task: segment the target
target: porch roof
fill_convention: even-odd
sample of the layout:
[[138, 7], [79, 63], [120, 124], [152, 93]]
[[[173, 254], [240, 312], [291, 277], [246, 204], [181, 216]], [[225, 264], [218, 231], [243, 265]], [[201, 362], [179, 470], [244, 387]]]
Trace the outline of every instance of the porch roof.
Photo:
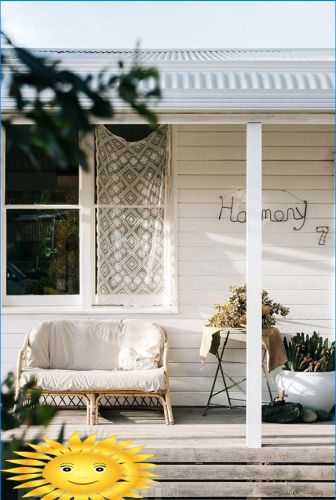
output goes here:
[[[136, 56], [142, 65], [153, 65], [159, 68], [163, 98], [157, 106], [158, 111], [171, 113], [192, 112], [314, 112], [332, 112], [334, 108], [334, 51], [330, 49], [175, 49], [164, 50], [141, 49]], [[103, 68], [115, 69], [119, 60], [124, 61], [126, 66], [134, 62], [135, 52], [129, 49], [48, 49], [33, 49], [37, 55], [60, 60], [63, 66], [80, 74], [97, 74]], [[2, 107], [4, 111], [13, 109], [13, 104], [4, 92], [2, 98]], [[14, 52], [10, 49], [5, 49], [3, 54], [15, 64]], [[126, 109], [121, 102], [115, 101], [118, 109]]]

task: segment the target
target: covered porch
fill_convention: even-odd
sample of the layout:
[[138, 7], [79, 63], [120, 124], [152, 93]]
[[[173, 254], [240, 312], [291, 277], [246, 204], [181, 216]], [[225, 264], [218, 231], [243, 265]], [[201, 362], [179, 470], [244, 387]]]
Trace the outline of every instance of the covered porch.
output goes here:
[[[56, 439], [64, 422], [66, 438], [78, 430], [83, 437], [96, 432], [99, 439], [115, 434], [120, 439], [132, 439], [154, 454], [153, 461], [159, 465], [159, 485], [142, 493], [145, 498], [291, 498], [296, 497], [333, 498], [333, 423], [293, 424], [266, 424], [261, 422], [261, 404], [269, 396], [261, 368], [262, 352], [260, 295], [263, 288], [269, 290], [273, 299], [290, 307], [290, 315], [276, 323], [282, 334], [291, 337], [297, 332], [318, 332], [330, 341], [334, 338], [333, 281], [333, 235], [334, 231], [333, 184], [333, 138], [334, 134], [333, 93], [330, 74], [331, 58], [329, 53], [294, 53], [291, 60], [279, 51], [260, 60], [258, 54], [239, 55], [238, 61], [220, 61], [211, 54], [202, 54], [177, 66], [173, 56], [157, 63], [163, 79], [165, 99], [158, 109], [160, 123], [168, 125], [171, 135], [174, 238], [174, 302], [170, 308], [131, 309], [95, 303], [95, 159], [91, 156], [91, 171], [79, 173], [80, 194], [75, 209], [79, 211], [80, 238], [80, 293], [68, 304], [66, 295], [44, 297], [4, 295], [3, 324], [3, 365], [5, 371], [13, 370], [25, 335], [38, 323], [58, 319], [124, 319], [137, 317], [160, 324], [167, 331], [169, 347], [168, 367], [175, 425], [166, 427], [161, 414], [151, 409], [127, 410], [102, 410], [98, 426], [87, 426], [83, 409], [61, 410], [43, 435]], [[227, 370], [233, 379], [246, 377], [246, 409], [211, 409], [206, 417], [202, 416], [216, 368], [216, 358], [209, 356], [202, 370], [199, 355], [202, 328], [212, 314], [214, 304], [227, 301], [229, 286], [247, 282], [247, 334], [244, 341], [233, 339], [228, 345], [227, 360], [236, 361]], [[114, 123], [105, 123], [105, 127], [142, 125], [140, 118], [121, 108]], [[64, 55], [65, 66], [81, 69], [86, 53]], [[95, 57], [103, 64], [107, 56], [98, 53]], [[6, 210], [28, 209], [9, 205]], [[263, 220], [261, 216], [265, 207], [269, 210]], [[224, 197], [226, 210], [221, 218]], [[244, 220], [238, 220], [238, 213], [245, 215]], [[298, 206], [298, 219], [292, 216]], [[224, 403], [221, 395], [215, 402]], [[309, 212], [303, 212], [306, 201]]]

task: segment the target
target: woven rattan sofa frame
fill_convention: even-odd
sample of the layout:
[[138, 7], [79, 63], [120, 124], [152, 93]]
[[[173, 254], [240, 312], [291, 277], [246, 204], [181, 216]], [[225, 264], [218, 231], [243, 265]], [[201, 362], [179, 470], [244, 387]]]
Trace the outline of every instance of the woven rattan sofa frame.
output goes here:
[[[136, 391], [129, 390], [129, 391], [98, 390], [92, 391], [90, 389], [81, 391], [73, 391], [69, 390], [63, 391], [47, 391], [43, 390], [41, 397], [47, 398], [48, 397], [60, 397], [64, 400], [67, 397], [79, 397], [86, 400], [87, 421], [87, 425], [97, 425], [99, 417], [99, 403], [103, 397], [148, 397], [158, 399], [162, 405], [166, 424], [170, 425], [174, 424], [173, 414], [171, 404], [169, 387], [168, 364], [168, 346], [167, 335], [165, 331], [165, 339], [162, 360], [162, 365], [164, 369], [164, 374], [166, 385], [166, 389], [158, 392]], [[24, 344], [22, 348], [19, 352], [17, 365], [16, 386], [18, 392], [19, 390], [22, 371], [26, 366], [26, 355], [29, 339], [29, 333], [25, 338]]]

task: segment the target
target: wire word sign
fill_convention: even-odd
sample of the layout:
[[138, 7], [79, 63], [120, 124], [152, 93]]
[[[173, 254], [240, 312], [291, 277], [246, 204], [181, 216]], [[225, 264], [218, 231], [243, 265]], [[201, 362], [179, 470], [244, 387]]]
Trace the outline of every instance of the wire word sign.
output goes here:
[[[294, 231], [298, 231], [302, 229], [306, 221], [308, 204], [306, 200], [302, 200], [303, 206], [298, 206], [288, 207], [286, 211], [278, 209], [274, 210], [268, 208], [262, 209], [261, 216], [263, 220], [268, 220], [275, 223], [287, 222], [288, 220], [299, 221], [302, 223], [292, 227]], [[231, 205], [225, 206], [223, 196], [218, 196], [221, 201], [221, 206], [218, 219], [220, 220], [223, 216], [223, 212], [226, 210], [229, 216], [230, 222], [245, 223], [247, 218], [246, 211], [244, 210], [239, 211], [235, 210], [233, 196], [231, 199]]]

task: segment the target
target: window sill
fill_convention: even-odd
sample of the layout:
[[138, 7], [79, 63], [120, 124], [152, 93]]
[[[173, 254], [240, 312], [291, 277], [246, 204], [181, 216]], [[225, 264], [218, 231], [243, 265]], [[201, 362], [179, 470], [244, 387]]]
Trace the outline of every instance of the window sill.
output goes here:
[[141, 315], [178, 314], [178, 306], [169, 306], [161, 307], [163, 306], [136, 308], [127, 308], [108, 306], [93, 306], [89, 307], [75, 306], [46, 305], [38, 306], [16, 306], [13, 305], [9, 306], [3, 306], [0, 313], [4, 316], [9, 315], [41, 315], [45, 314], [48, 315], [52, 314], [73, 315], [92, 315], [96, 316], [109, 314], [109, 316], [114, 315], [122, 316], [123, 315], [128, 316]]

